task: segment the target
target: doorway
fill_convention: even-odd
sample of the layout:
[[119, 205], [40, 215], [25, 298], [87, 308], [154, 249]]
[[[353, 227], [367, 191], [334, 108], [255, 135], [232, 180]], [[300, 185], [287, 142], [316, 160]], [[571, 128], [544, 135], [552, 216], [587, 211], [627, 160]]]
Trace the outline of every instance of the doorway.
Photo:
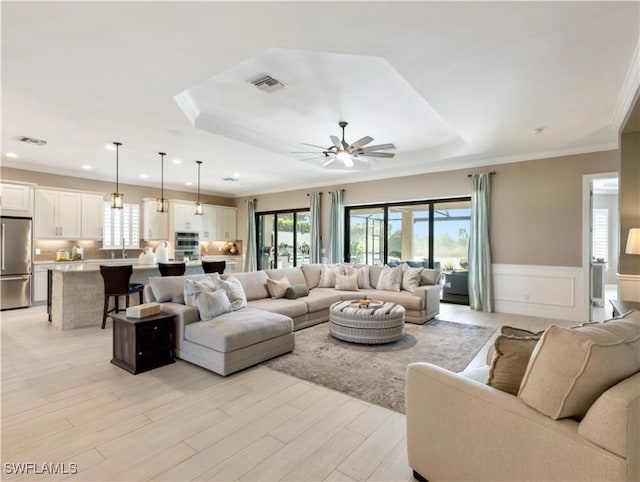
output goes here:
[[619, 225], [618, 197], [619, 193], [617, 173], [593, 176], [590, 180], [590, 207], [588, 229], [589, 227], [589, 302], [589, 321], [601, 321], [611, 318], [612, 309], [609, 300], [617, 298], [618, 290], [617, 270], [618, 266]]

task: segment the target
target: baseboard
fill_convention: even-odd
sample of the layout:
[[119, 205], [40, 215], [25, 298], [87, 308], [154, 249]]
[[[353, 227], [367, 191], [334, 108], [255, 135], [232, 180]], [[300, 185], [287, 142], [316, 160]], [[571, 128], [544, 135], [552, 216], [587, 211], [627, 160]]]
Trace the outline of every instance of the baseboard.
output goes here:
[[618, 299], [623, 300], [640, 302], [640, 275], [624, 274], [617, 274], [618, 280]]
[[584, 321], [584, 304], [589, 302], [584, 299], [583, 286], [583, 272], [581, 267], [493, 264], [495, 311], [500, 312], [576, 321]]

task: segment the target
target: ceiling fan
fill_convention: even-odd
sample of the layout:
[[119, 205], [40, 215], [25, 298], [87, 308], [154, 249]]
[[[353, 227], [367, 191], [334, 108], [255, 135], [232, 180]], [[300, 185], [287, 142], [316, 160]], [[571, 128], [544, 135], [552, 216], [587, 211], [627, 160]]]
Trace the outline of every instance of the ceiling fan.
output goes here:
[[[395, 145], [391, 143], [375, 145], [368, 145], [374, 140], [371, 136], [366, 136], [350, 144], [345, 141], [345, 129], [348, 123], [342, 120], [338, 123], [342, 130], [342, 140], [333, 135], [329, 136], [333, 144], [328, 147], [305, 143], [301, 144], [308, 146], [321, 149], [320, 153], [321, 155], [301, 160], [306, 161], [318, 159], [325, 159], [321, 167], [334, 168], [340, 169], [344, 167], [335, 161], [339, 161], [345, 168], [359, 167], [370, 167], [367, 165], [377, 162], [377, 158], [393, 158], [396, 154], [387, 152], [379, 152], [388, 150], [395, 149]], [[309, 154], [309, 151], [299, 152], [299, 154]]]

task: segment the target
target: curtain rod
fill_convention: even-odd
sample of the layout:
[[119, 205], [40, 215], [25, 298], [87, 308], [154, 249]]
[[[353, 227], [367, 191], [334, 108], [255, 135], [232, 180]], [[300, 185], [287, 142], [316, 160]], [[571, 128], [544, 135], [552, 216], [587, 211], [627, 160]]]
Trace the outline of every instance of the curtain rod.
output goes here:
[[[319, 193], [321, 196], [323, 194], [321, 190]], [[310, 196], [310, 193], [305, 194], [308, 196]]]
[[[345, 192], [345, 189], [341, 189], [338, 191], [342, 192]], [[330, 193], [333, 191], [329, 191], [326, 193]]]
[[[495, 171], [491, 171], [490, 173], [489, 171], [489, 175], [495, 175], [496, 173]], [[468, 174], [467, 177], [469, 178], [473, 176], [473, 174]]]
[[[256, 202], [257, 202], [257, 199], [254, 198], [253, 201]], [[250, 200], [245, 200], [245, 203], [249, 201]]]

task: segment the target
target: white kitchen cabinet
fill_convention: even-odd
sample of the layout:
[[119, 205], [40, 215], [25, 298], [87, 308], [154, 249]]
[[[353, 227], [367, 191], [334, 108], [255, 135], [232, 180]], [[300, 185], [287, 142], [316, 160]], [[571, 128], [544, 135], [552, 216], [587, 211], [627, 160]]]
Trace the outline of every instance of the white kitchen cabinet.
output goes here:
[[186, 201], [170, 201], [169, 216], [169, 222], [174, 232], [200, 232], [201, 228], [201, 216], [195, 215], [195, 203]]
[[169, 213], [165, 213], [157, 212], [157, 204], [156, 199], [147, 198], [143, 200], [143, 240], [169, 240]]
[[81, 239], [82, 234], [81, 229], [81, 223], [82, 195], [80, 192], [66, 191], [58, 191], [49, 189], [35, 188], [34, 235], [35, 239]]
[[236, 208], [218, 206], [216, 213], [216, 236], [215, 240], [220, 241], [231, 241], [236, 239]]
[[81, 210], [81, 239], [89, 240], [90, 239], [102, 239], [104, 203], [104, 196], [99, 194], [82, 193], [81, 196], [82, 201]]
[[33, 276], [33, 302], [39, 302], [46, 301], [47, 297], [47, 282], [48, 270], [44, 267], [39, 266], [35, 266]]
[[0, 208], [3, 215], [26, 216], [32, 216], [32, 186], [23, 184], [0, 183]]
[[203, 209], [202, 222], [200, 236], [200, 241], [215, 241], [217, 233], [216, 231], [217, 207], [212, 205], [208, 205], [204, 204]]

